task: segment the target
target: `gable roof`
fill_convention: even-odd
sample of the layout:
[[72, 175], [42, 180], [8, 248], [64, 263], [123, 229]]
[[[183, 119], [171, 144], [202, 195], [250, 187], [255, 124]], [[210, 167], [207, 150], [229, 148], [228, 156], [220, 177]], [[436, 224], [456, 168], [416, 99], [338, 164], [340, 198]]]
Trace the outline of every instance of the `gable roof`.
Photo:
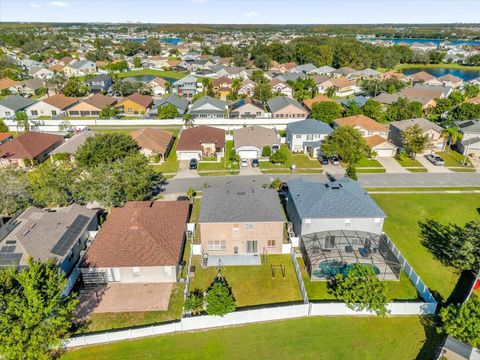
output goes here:
[[435, 79], [435, 76], [432, 75], [424, 71], [419, 71], [421, 72], [414, 73], [408, 76], [411, 78], [416, 81], [427, 81]]
[[385, 131], [388, 129], [384, 126], [373, 119], [362, 114], [359, 115], [355, 115], [343, 118], [336, 119], [335, 122], [338, 126], [349, 126], [354, 127], [358, 126], [366, 130], [375, 131]]
[[131, 134], [132, 138], [136, 141], [141, 148], [147, 149], [152, 151], [158, 154], [164, 154], [167, 150], [173, 138], [173, 134], [167, 131], [159, 129], [151, 128], [143, 128], [133, 131]]
[[36, 90], [42, 87], [43, 87], [43, 82], [42, 80], [38, 78], [34, 78], [34, 79], [25, 80], [21, 82], [22, 86], [24, 86], [33, 90]]
[[84, 100], [83, 102], [88, 104], [96, 108], [101, 110], [107, 106], [111, 106], [117, 102], [117, 99], [113, 97], [106, 96], [99, 93], [97, 93], [91, 97]]
[[138, 93], [134, 93], [129, 96], [121, 101], [119, 105], [123, 104], [125, 101], [129, 100], [145, 108], [148, 108], [153, 102], [153, 100], [151, 96], [146, 95], [142, 95]]
[[189, 209], [189, 201], [133, 201], [127, 202], [123, 208], [113, 208], [87, 253], [82, 266], [87, 267], [115, 267], [174, 266], [178, 264], [183, 250], [185, 230]]
[[[367, 137], [366, 136], [365, 140], [367, 144], [370, 148], [372, 148], [381, 144], [388, 142], [388, 140], [378, 135], [375, 135]], [[392, 146], [393, 148], [393, 145]]]
[[437, 80], [442, 81], [446, 81], [454, 83], [462, 83], [463, 81], [462, 79], [458, 77], [451, 74], [445, 74], [445, 75], [438, 77]]
[[234, 146], [237, 149], [243, 146], [254, 146], [262, 150], [263, 146], [271, 146], [280, 144], [279, 136], [276, 130], [255, 125], [255, 126], [246, 127], [234, 130], [233, 133]]
[[301, 178], [296, 178], [288, 182], [288, 189], [300, 219], [342, 218], [384, 218], [385, 214], [382, 210], [368, 194], [363, 189], [358, 182], [347, 178], [326, 183], [311, 181]]
[[245, 99], [241, 99], [235, 103], [230, 106], [230, 113], [248, 104], [249, 104], [258, 108], [259, 110], [264, 111], [265, 111], [265, 109], [261, 101], [249, 98], [243, 98]]
[[189, 105], [189, 101], [175, 94], [170, 95], [158, 100], [153, 107], [153, 109], [156, 109], [166, 104], [171, 104], [175, 106], [176, 108], [181, 109], [180, 114], [182, 114], [187, 110]]
[[175, 87], [188, 83], [197, 83], [197, 77], [196, 77], [193, 75], [188, 75], [183, 78], [180, 79], [173, 83], [173, 84]]
[[287, 124], [287, 132], [294, 134], [326, 134], [326, 135], [330, 134], [333, 130], [329, 125], [321, 121], [313, 119], [306, 119], [301, 121], [291, 122]]
[[286, 220], [282, 206], [277, 192], [272, 189], [267, 189], [254, 185], [241, 186], [229, 185], [213, 187], [203, 189], [198, 223], [236, 223], [251, 222], [255, 223], [264, 222], [283, 222]]
[[[190, 112], [201, 111], [205, 111], [200, 109], [199, 108], [206, 104], [209, 104], [216, 108], [217, 108], [218, 111], [225, 111], [226, 102], [223, 101], [212, 97], [210, 96], [203, 96], [203, 97], [195, 101], [192, 105]], [[206, 110], [209, 111], [217, 111], [215, 110]]]
[[355, 85], [355, 81], [350, 80], [343, 76], [337, 78], [333, 78], [330, 80], [333, 85], [340, 88], [345, 87], [351, 86]]
[[156, 86], [160, 86], [166, 88], [168, 83], [168, 81], [161, 77], [157, 77], [152, 80], [149, 82], [155, 84]]
[[19, 84], [19, 82], [14, 80], [12, 80], [8, 78], [2, 78], [4, 79], [0, 79], [0, 90], [8, 89], [9, 88], [14, 87]]
[[13, 138], [12, 134], [11, 134], [7, 132], [0, 132], [0, 142], [2, 142], [8, 139]]
[[289, 105], [292, 105], [302, 110], [302, 111], [306, 111], [298, 101], [294, 99], [284, 96], [278, 96], [276, 97], [271, 99], [267, 101], [267, 104], [271, 112], [275, 112], [279, 111]]
[[314, 70], [316, 71], [313, 72], [318, 73], [331, 73], [335, 71], [336, 69], [330, 66], [325, 66], [327, 65], [323, 66], [322, 66]]
[[78, 149], [86, 140], [86, 139], [95, 135], [95, 133], [89, 130], [87, 131], [83, 131], [74, 135], [50, 153], [53, 155], [61, 153], [75, 154]]
[[37, 102], [37, 100], [31, 99], [26, 98], [19, 95], [12, 95], [0, 100], [0, 105], [8, 108], [16, 112], [20, 111]]
[[303, 103], [308, 110], [311, 110], [314, 103], [335, 101], [323, 95], [318, 95], [313, 98], [309, 99], [305, 99], [304, 98]]
[[311, 77], [314, 81], [316, 85], [319, 85], [332, 80], [333, 79], [328, 76], [323, 74], [312, 75]]
[[417, 125], [424, 131], [433, 130], [439, 133], [441, 133], [444, 129], [440, 126], [424, 118], [412, 118], [414, 119], [410, 119], [399, 121], [397, 121], [390, 123], [390, 125], [403, 131], [412, 126]]
[[41, 101], [52, 106], [57, 108], [61, 110], [65, 109], [77, 103], [79, 100], [78, 98], [70, 97], [68, 97], [62, 94], [58, 94], [51, 96], [42, 100]]
[[478, 120], [467, 120], [465, 121], [460, 121], [456, 122], [456, 124], [462, 132], [466, 133], [471, 132], [477, 133], [480, 132], [480, 121]]
[[182, 130], [176, 147], [177, 151], [202, 150], [202, 143], [215, 143], [217, 148], [225, 148], [225, 130], [204, 125], [200, 125], [195, 127]]
[[76, 69], [80, 69], [86, 66], [86, 65], [91, 66], [91, 65], [96, 66], [94, 65], [96, 64], [89, 60], [82, 60], [72, 63], [69, 64], [69, 67]]
[[33, 159], [44, 152], [53, 145], [63, 141], [63, 136], [46, 133], [34, 132], [29, 131], [24, 133], [18, 137], [0, 146], [0, 158], [21, 159]]

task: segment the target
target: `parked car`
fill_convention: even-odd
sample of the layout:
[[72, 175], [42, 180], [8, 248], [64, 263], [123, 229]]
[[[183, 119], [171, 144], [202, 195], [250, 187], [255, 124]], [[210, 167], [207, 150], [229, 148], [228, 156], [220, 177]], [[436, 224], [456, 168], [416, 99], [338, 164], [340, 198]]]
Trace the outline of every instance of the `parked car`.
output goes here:
[[248, 165], [248, 160], [246, 159], [241, 159], [241, 167], [247, 167]]
[[331, 164], [335, 166], [341, 165], [340, 164], [340, 160], [338, 156], [336, 155], [332, 155], [329, 159]]
[[439, 156], [436, 154], [428, 154], [426, 157], [431, 163], [437, 166], [444, 166], [445, 164], [444, 160]]
[[257, 159], [252, 159], [252, 167], [257, 168], [255, 167], [259, 167], [259, 160]]
[[320, 154], [319, 156], [318, 154], [318, 159], [321, 165], [328, 165], [329, 161], [328, 157], [322, 154]]
[[190, 161], [189, 165], [189, 169], [192, 170], [196, 170], [198, 166], [198, 162], [197, 159], [193, 158]]

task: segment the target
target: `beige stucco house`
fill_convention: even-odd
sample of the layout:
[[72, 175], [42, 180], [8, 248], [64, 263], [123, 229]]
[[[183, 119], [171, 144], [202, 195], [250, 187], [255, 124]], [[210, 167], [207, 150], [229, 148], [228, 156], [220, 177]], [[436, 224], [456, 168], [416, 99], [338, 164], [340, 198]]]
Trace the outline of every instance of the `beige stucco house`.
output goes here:
[[390, 142], [399, 147], [403, 147], [403, 134], [405, 130], [417, 124], [422, 130], [422, 134], [426, 134], [428, 136], [429, 142], [427, 146], [427, 151], [434, 150], [441, 150], [445, 147], [446, 138], [442, 136], [442, 132], [444, 129], [440, 126], [424, 118], [415, 118], [411, 119], [393, 122], [390, 125], [389, 138], [388, 138]]

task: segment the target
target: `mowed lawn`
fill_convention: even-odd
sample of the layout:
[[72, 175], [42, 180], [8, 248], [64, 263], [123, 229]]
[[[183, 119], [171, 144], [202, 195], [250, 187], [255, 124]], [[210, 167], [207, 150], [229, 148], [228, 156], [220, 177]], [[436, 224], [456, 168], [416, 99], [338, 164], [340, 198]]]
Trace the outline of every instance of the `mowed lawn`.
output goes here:
[[[259, 266], [232, 266], [224, 267], [222, 273], [231, 288], [236, 301], [237, 307], [242, 307], [266, 304], [288, 302], [301, 301], [302, 299], [295, 273], [291, 259], [289, 255], [268, 255], [268, 263], [263, 263]], [[213, 281], [217, 273], [216, 267], [201, 268], [201, 256], [193, 256], [193, 265], [196, 267], [195, 274], [191, 279], [189, 290], [192, 291], [198, 289], [203, 291], [207, 289]], [[275, 279], [272, 278], [271, 264], [276, 265], [284, 265], [286, 270], [284, 279], [279, 268], [275, 269]]]
[[431, 359], [440, 338], [431, 324], [417, 317], [313, 317], [264, 323], [189, 333], [175, 334], [114, 343], [106, 345], [83, 348], [65, 354], [62, 358], [66, 360], [85, 359], [107, 360], [138, 359], [200, 359], [227, 359], [231, 360], [272, 359], [278, 360], [303, 359], [385, 359], [393, 360], [416, 359]]
[[438, 293], [444, 302], [450, 296], [459, 278], [459, 273], [443, 265], [420, 243], [418, 220], [433, 219], [445, 223], [451, 222], [462, 225], [469, 221], [479, 218], [478, 208], [480, 207], [480, 194], [371, 194], [387, 215], [384, 230], [390, 237], [399, 249], [430, 289]]

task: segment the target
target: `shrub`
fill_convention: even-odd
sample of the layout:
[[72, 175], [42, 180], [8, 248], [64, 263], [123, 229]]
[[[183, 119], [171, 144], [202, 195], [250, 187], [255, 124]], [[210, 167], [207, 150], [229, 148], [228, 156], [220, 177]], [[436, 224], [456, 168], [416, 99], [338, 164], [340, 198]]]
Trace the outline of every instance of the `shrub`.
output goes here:
[[270, 157], [271, 155], [271, 147], [269, 146], [264, 146], [262, 149], [262, 156], [265, 157]]

